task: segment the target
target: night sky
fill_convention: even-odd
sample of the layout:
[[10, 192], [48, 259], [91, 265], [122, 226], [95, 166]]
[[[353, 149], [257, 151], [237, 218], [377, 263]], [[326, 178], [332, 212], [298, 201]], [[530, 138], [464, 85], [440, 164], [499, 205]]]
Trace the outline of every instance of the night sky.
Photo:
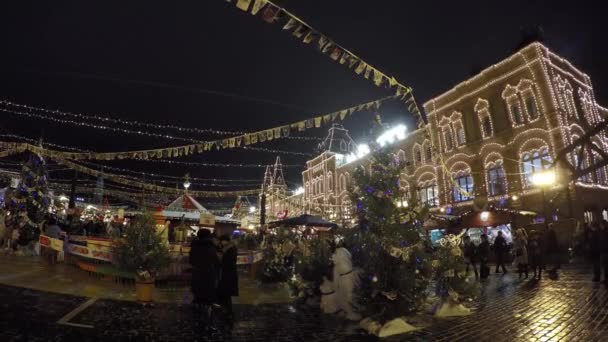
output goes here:
[[[281, 30], [281, 26], [268, 24], [222, 0], [174, 1], [12, 1], [3, 4], [0, 11], [0, 33], [3, 48], [0, 52], [0, 98], [20, 103], [67, 111], [191, 127], [246, 131], [272, 127], [311, 117], [390, 95], [389, 90], [381, 89]], [[591, 75], [599, 104], [608, 105], [608, 50], [606, 46], [605, 23], [599, 3], [580, 1], [418, 1], [286, 0], [277, 2], [374, 66], [413, 88], [419, 104], [468, 78], [472, 72], [493, 64], [513, 53], [522, 39], [521, 28], [530, 25], [542, 25], [545, 45]], [[183, 143], [56, 124], [0, 112], [0, 134], [12, 133], [56, 143], [100, 151], [117, 151], [178, 145]], [[146, 162], [114, 162], [109, 165], [180, 176], [189, 171], [193, 176], [254, 179], [262, 176], [263, 168], [203, 168], [175, 166]], [[188, 157], [187, 161], [269, 164], [276, 154], [235, 150]], [[360, 112], [345, 123], [355, 139], [363, 139], [369, 128], [373, 113]], [[313, 153], [316, 141], [280, 140], [260, 147]], [[380, 109], [385, 122], [411, 122], [403, 104], [392, 103]], [[303, 165], [307, 156], [280, 155], [285, 164]], [[286, 168], [288, 179], [293, 182], [301, 181], [301, 168]], [[306, 131], [305, 136], [325, 137], [326, 129]], [[192, 136], [203, 141], [215, 136]]]

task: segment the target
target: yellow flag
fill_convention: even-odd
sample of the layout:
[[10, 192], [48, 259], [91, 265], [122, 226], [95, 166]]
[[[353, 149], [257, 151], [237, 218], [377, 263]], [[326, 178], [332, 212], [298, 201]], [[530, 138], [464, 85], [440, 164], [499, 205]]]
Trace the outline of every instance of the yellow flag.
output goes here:
[[249, 6], [251, 2], [251, 0], [237, 0], [236, 7], [244, 11], [247, 11]]
[[317, 128], [321, 127], [322, 119], [322, 117], [320, 116], [315, 118], [314, 117], [314, 122], [315, 128]]
[[355, 71], [356, 74], [360, 74], [365, 70], [367, 65], [362, 61], [361, 60]]
[[343, 120], [344, 120], [344, 119], [346, 116], [348, 111], [346, 110], [341, 110], [339, 113], [340, 119]]
[[369, 78], [373, 69], [371, 66], [367, 65], [366, 68], [364, 76], [366, 79], [370, 79]]
[[251, 14], [254, 15], [256, 15], [267, 2], [267, 0], [255, 0], [253, 6], [251, 10]]
[[374, 69], [373, 71], [374, 73], [374, 82], [376, 86], [380, 86], [382, 83], [383, 77], [384, 75], [379, 71]]

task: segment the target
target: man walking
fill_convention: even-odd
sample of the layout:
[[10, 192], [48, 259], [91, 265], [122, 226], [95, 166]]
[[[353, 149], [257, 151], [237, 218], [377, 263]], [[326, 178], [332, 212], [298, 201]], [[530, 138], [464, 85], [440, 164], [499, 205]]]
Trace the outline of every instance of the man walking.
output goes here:
[[219, 303], [227, 312], [229, 321], [232, 321], [233, 317], [232, 300], [232, 296], [238, 296], [239, 292], [238, 284], [237, 261], [238, 250], [235, 244], [230, 239], [229, 235], [224, 235], [219, 238], [222, 249], [221, 268], [221, 274], [218, 289]]
[[499, 273], [499, 267], [502, 266], [503, 274], [507, 274], [507, 271], [504, 264], [504, 260], [507, 249], [507, 244], [505, 239], [503, 236], [502, 231], [499, 231], [495, 239], [494, 244], [494, 250], [496, 258], [496, 266], [495, 273]]

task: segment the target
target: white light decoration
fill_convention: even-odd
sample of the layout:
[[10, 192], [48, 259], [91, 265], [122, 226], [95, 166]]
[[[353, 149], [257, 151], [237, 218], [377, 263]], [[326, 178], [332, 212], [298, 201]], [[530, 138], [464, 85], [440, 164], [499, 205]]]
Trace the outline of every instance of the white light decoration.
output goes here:
[[250, 206], [249, 211], [250, 213], [254, 213], [256, 211], [256, 207], [254, 206]]
[[556, 180], [556, 176], [554, 171], [550, 170], [548, 171], [538, 172], [533, 174], [532, 177], [532, 183], [537, 186], [549, 186], [554, 184]]
[[183, 184], [183, 185], [186, 190], [190, 188], [189, 187], [191, 186], [191, 184], [187, 179]]
[[480, 216], [481, 220], [485, 222], [486, 221], [488, 221], [489, 217], [489, 213], [488, 211], [485, 211], [481, 212]]
[[389, 129], [379, 136], [375, 141], [382, 147], [395, 142], [405, 139], [406, 135], [407, 128], [404, 124], [400, 124], [396, 126]]
[[352, 153], [346, 156], [346, 162], [349, 163], [364, 157], [370, 153], [370, 149], [368, 145], [366, 144], [361, 144], [357, 146], [357, 151], [356, 153]]
[[59, 201], [65, 202], [70, 200], [69, 199], [69, 198], [63, 195], [59, 196]]
[[520, 198], [516, 195], [513, 195], [512, 198], [513, 201], [516, 201]]
[[304, 187], [299, 187], [294, 191], [294, 195], [299, 195], [304, 193], [305, 191]]
[[86, 208], [88, 210], [97, 210], [97, 208], [95, 206], [91, 205], [87, 205]]

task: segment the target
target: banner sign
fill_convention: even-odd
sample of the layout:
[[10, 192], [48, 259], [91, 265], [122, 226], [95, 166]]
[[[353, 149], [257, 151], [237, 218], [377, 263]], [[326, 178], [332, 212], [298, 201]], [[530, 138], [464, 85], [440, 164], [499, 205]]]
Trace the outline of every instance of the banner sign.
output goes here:
[[110, 251], [99, 249], [101, 248], [86, 246], [88, 247], [73, 244], [69, 244], [69, 254], [100, 260], [112, 262], [112, 255]]
[[47, 247], [59, 252], [63, 252], [63, 241], [58, 239], [52, 238], [48, 236], [40, 234], [39, 238], [39, 242], [41, 246]]
[[258, 252], [240, 255], [237, 256], [237, 265], [246, 265], [250, 264], [255, 263], [262, 260], [263, 258], [263, 252]]

